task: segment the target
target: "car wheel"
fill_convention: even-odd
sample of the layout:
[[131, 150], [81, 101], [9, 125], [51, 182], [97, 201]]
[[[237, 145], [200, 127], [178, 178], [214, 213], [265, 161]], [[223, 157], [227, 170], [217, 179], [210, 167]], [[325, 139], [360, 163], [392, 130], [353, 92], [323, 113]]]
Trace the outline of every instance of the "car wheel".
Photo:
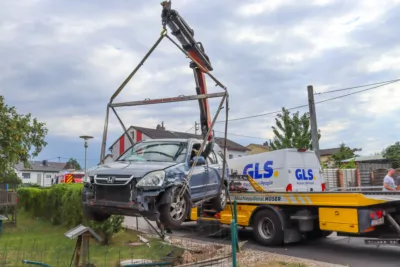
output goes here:
[[175, 188], [172, 193], [172, 198], [170, 202], [165, 204], [160, 207], [160, 222], [164, 224], [166, 227], [175, 228], [180, 226], [185, 220], [187, 216], [190, 209], [190, 200], [187, 193], [185, 192], [181, 195], [179, 194], [181, 188]]
[[218, 212], [219, 212], [225, 209], [227, 202], [227, 192], [225, 184], [222, 184], [221, 192], [219, 194], [216, 198], [212, 199], [211, 203], [213, 208], [214, 209]]
[[257, 212], [253, 220], [252, 226], [255, 239], [259, 242], [265, 245], [270, 246], [279, 246], [283, 244], [284, 240], [284, 233], [282, 229], [282, 225], [280, 219], [274, 211], [268, 209], [264, 209]]
[[100, 213], [93, 210], [89, 207], [85, 205], [83, 207], [83, 214], [85, 218], [94, 221], [99, 222], [103, 222], [110, 218], [111, 215], [110, 214]]

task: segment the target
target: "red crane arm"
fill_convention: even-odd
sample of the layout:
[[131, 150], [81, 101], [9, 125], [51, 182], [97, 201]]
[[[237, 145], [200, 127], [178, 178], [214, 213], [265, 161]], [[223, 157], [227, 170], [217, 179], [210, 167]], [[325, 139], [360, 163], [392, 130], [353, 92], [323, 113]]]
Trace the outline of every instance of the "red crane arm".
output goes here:
[[[196, 85], [196, 94], [207, 94], [207, 89], [205, 77], [205, 73], [213, 70], [209, 58], [205, 52], [202, 44], [194, 39], [194, 32], [176, 10], [171, 9], [171, 1], [164, 1], [161, 4], [163, 8], [161, 16], [162, 18], [162, 23], [164, 27], [168, 26], [172, 34], [178, 39], [181, 44], [183, 49], [188, 53], [188, 55], [198, 63], [200, 67], [193, 61], [190, 62], [190, 68], [192, 68]], [[209, 103], [207, 98], [203, 99], [199, 99], [200, 117], [200, 123], [203, 136], [207, 136], [206, 135], [211, 126], [211, 120]], [[213, 134], [212, 131], [208, 137], [208, 141], [212, 140]]]

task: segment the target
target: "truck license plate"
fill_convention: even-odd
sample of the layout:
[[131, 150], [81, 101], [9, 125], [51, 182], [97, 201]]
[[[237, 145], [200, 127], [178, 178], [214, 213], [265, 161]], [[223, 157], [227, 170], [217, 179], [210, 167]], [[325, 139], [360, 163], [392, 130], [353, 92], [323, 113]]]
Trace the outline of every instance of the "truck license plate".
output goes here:
[[371, 225], [373, 226], [380, 225], [384, 223], [384, 217], [382, 217], [382, 218], [374, 220], [371, 221]]
[[398, 239], [367, 239], [363, 241], [366, 243], [364, 244], [371, 245], [400, 245], [400, 240]]

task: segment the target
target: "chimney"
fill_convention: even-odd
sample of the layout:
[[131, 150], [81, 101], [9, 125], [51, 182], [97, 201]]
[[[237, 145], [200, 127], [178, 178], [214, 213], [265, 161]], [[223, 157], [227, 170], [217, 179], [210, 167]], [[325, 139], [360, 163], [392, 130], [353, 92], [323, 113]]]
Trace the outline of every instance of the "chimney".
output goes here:
[[161, 130], [165, 131], [164, 123], [162, 120], [161, 126], [159, 123], [156, 128], [157, 130]]
[[48, 161], [47, 160], [43, 160], [42, 163], [43, 166], [47, 166]]

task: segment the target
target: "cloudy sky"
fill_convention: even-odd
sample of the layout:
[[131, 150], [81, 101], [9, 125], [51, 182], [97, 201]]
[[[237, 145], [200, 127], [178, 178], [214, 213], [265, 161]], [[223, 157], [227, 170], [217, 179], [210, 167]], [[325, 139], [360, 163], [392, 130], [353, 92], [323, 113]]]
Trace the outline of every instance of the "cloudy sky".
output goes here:
[[[400, 24], [400, 0], [390, 0], [249, 0], [243, 1], [233, 0], [174, 0], [173, 5], [194, 29], [197, 40], [202, 42], [214, 68], [213, 74], [228, 88], [230, 95], [230, 119], [238, 118], [277, 111], [284, 107], [289, 108], [307, 104], [307, 85], [313, 85], [317, 93], [400, 78], [400, 36], [395, 26]], [[160, 0], [113, 1], [97, 0], [78, 1], [36, 0], [13, 1], [1, 0], [0, 8], [0, 94], [4, 95], [9, 105], [15, 105], [20, 113], [31, 113], [49, 127], [48, 144], [38, 158], [53, 160], [75, 157], [82, 163], [84, 155], [83, 144], [78, 137], [83, 134], [91, 134], [96, 138], [90, 141], [88, 161], [90, 166], [98, 163], [107, 102], [112, 94], [157, 39], [161, 28], [160, 13]], [[400, 83], [387, 86], [321, 103], [316, 105], [318, 125], [322, 133], [320, 148], [337, 147], [342, 141], [352, 147], [361, 147], [365, 155], [380, 151], [386, 146], [397, 141], [400, 130], [399, 114], [400, 108]], [[188, 66], [188, 59], [166, 39], [116, 100], [121, 101], [194, 94], [195, 90], [191, 70]], [[167, 129], [187, 132], [198, 119], [199, 110], [197, 102], [186, 102], [131, 108], [120, 108], [120, 114], [126, 124], [153, 128], [163, 120]], [[242, 144], [261, 143], [271, 138], [275, 114], [231, 121], [229, 125], [229, 138]], [[123, 129], [112, 115], [107, 147], [114, 142]], [[354, 92], [363, 88], [315, 95], [316, 102]], [[220, 92], [212, 81], [208, 80], [209, 92]], [[214, 113], [219, 100], [215, 99], [210, 102]], [[216, 131], [223, 131], [223, 123], [217, 123]], [[297, 109], [301, 112], [309, 111], [306, 107]]]

